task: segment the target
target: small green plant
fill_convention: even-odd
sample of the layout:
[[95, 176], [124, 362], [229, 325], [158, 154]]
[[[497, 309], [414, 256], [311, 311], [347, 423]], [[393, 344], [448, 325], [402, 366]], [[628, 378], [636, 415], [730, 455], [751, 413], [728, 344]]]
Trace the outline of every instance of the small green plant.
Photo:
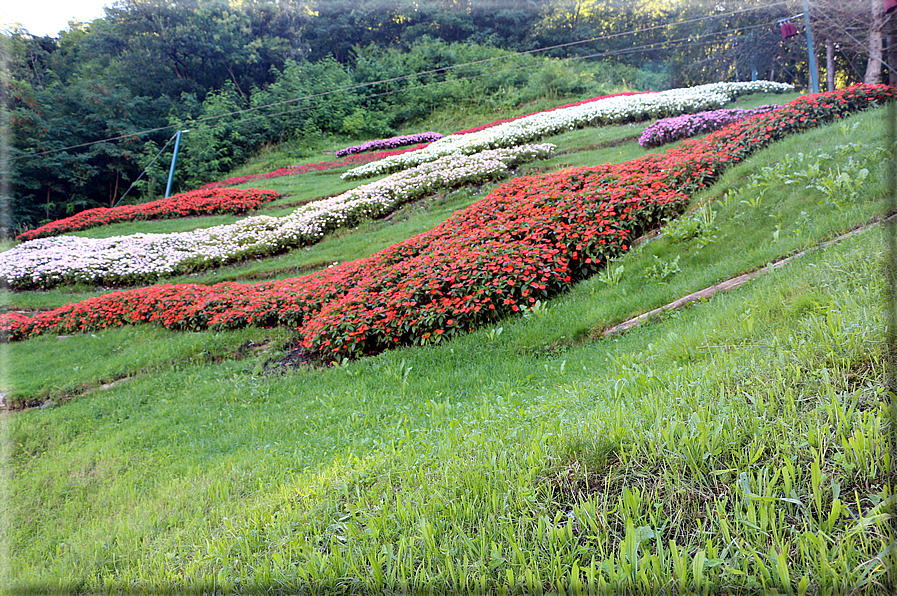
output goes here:
[[680, 255], [676, 255], [675, 259], [660, 259], [657, 255], [653, 255], [654, 262], [651, 266], [646, 268], [644, 272], [645, 276], [651, 278], [659, 280], [665, 280], [674, 274], [680, 272], [681, 268], [679, 264], [680, 259]]
[[524, 318], [529, 319], [535, 319], [533, 318], [541, 319], [548, 315], [549, 309], [548, 305], [540, 300], [536, 300], [536, 302], [530, 306], [525, 306], [521, 307]]
[[842, 121], [839, 125], [839, 130], [844, 137], [848, 137], [855, 132], [860, 123], [858, 121], [851, 124]]
[[598, 278], [599, 281], [604, 283], [609, 286], [614, 286], [619, 283], [625, 270], [624, 265], [619, 265], [614, 268], [615, 262], [610, 261], [604, 269], [599, 273]]
[[672, 220], [663, 228], [663, 236], [674, 242], [679, 243], [685, 242], [698, 236], [701, 233], [700, 222], [694, 218], [690, 217], [684, 217]]
[[740, 201], [741, 203], [749, 206], [754, 210], [758, 209], [762, 206], [763, 202], [763, 193], [766, 191], [762, 191], [752, 195], [748, 198]]
[[838, 165], [834, 171], [829, 170], [828, 175], [816, 179], [813, 184], [807, 186], [808, 189], [813, 188], [823, 193], [825, 198], [818, 204], [830, 204], [842, 211], [846, 205], [858, 200], [861, 196], [864, 184], [870, 173], [867, 168], [860, 168], [851, 157], [843, 169]]
[[690, 215], [670, 221], [664, 228], [663, 235], [677, 244], [696, 239], [698, 247], [702, 248], [717, 238], [712, 233], [716, 228], [716, 213], [710, 205], [704, 205]]

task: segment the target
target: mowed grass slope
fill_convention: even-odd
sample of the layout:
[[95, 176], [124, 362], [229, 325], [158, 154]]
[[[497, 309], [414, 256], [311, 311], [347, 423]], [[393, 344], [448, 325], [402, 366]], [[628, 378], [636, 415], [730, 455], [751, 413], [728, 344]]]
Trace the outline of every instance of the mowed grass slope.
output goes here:
[[[446, 592], [486, 590], [526, 593], [588, 591], [587, 584], [625, 591], [749, 588], [799, 592], [883, 592], [892, 586], [893, 534], [888, 524], [894, 480], [882, 379], [885, 362], [882, 264], [886, 253], [881, 227], [874, 227], [802, 257], [742, 288], [608, 339], [601, 330], [672, 299], [840, 235], [884, 213], [888, 164], [883, 109], [779, 142], [731, 171], [693, 202], [692, 212], [573, 290], [516, 318], [434, 347], [399, 350], [325, 369], [283, 366], [290, 342], [288, 329], [181, 335], [145, 326], [2, 346], [18, 399], [74, 398], [62, 405], [7, 415], [4, 422], [11, 479], [6, 540], [12, 560], [6, 575], [18, 592], [120, 589], [351, 592], [429, 588]], [[437, 203], [408, 207], [389, 223], [373, 222], [299, 253], [325, 264], [342, 243], [364, 256], [363, 236], [408, 233], [440, 208]], [[802, 173], [856, 172], [868, 169], [859, 191], [831, 195], [800, 182]], [[78, 397], [79, 392], [124, 375], [132, 381]], [[251, 264], [276, 276], [284, 262]], [[631, 143], [598, 150], [635, 151]]]

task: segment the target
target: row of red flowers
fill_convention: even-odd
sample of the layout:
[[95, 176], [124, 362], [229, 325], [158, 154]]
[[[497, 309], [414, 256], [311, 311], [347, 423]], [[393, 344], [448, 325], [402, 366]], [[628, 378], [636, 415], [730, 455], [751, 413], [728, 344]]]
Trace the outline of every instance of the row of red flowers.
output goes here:
[[199, 190], [176, 194], [166, 198], [138, 205], [123, 205], [111, 208], [100, 207], [82, 211], [70, 217], [54, 221], [18, 235], [15, 239], [24, 241], [92, 228], [123, 221], [174, 218], [200, 215], [223, 214], [238, 214], [257, 209], [262, 205], [280, 197], [280, 194], [272, 190], [249, 189], [243, 190], [238, 189], [206, 190]]
[[317, 171], [324, 171], [349, 166], [355, 166], [383, 159], [387, 157], [426, 148], [431, 143], [422, 143], [406, 149], [390, 150], [373, 153], [351, 155], [345, 159], [303, 164], [259, 174], [252, 174], [235, 177], [204, 185], [201, 189], [219, 188], [238, 185], [255, 180], [302, 174]]
[[368, 257], [299, 278], [250, 285], [223, 283], [210, 286], [167, 284], [106, 294], [31, 317], [14, 314], [0, 315], [0, 332], [13, 341], [45, 333], [68, 333], [145, 322], [176, 329], [227, 328], [282, 325], [299, 329], [304, 347], [326, 359], [375, 353], [392, 346], [429, 343], [473, 328], [562, 291], [602, 267], [603, 262], [628, 249], [632, 237], [683, 207], [690, 193], [716, 179], [726, 168], [781, 137], [897, 97], [897, 89], [886, 86], [857, 86], [834, 92], [804, 96], [777, 111], [751, 117], [697, 140], [688, 140], [662, 154], [653, 154], [621, 164], [576, 168], [513, 180], [431, 230]]
[[646, 93], [655, 93], [652, 91], [647, 91], [643, 92], [625, 92], [596, 97], [568, 104], [563, 105], [533, 113], [511, 118], [497, 120], [488, 124], [451, 133], [451, 135], [458, 135], [476, 132], [508, 122], [514, 121], [541, 113], [546, 113], [565, 108], [575, 107], [581, 105], [609, 98], [615, 97], [636, 95]]

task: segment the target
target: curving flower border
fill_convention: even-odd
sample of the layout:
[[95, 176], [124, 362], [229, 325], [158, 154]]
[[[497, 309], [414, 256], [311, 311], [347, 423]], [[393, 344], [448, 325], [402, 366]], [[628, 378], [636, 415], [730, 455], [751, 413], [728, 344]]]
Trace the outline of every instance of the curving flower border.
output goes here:
[[229, 189], [223, 190], [202, 189], [181, 193], [162, 199], [138, 205], [123, 205], [111, 208], [100, 207], [82, 211], [70, 217], [54, 221], [18, 235], [15, 239], [25, 241], [53, 236], [69, 232], [83, 230], [124, 221], [176, 218], [190, 216], [220, 214], [240, 214], [257, 209], [264, 204], [281, 197], [276, 191], [257, 189]]
[[442, 134], [430, 131], [428, 132], [397, 136], [384, 139], [372, 140], [361, 144], [348, 147], [336, 151], [335, 156], [341, 157], [353, 154], [361, 153], [377, 149], [403, 147], [402, 146], [432, 142], [442, 138]]
[[681, 209], [691, 192], [717, 179], [727, 168], [782, 137], [897, 98], [897, 88], [883, 85], [859, 85], [837, 91], [804, 96], [775, 111], [740, 120], [699, 140], [687, 140], [662, 154], [651, 154], [622, 164], [570, 169], [546, 175], [514, 179], [437, 227], [371, 256], [302, 277], [258, 284], [221, 283], [212, 286], [167, 284], [103, 295], [30, 317], [14, 313], [0, 315], [0, 332], [12, 341], [47, 333], [66, 333], [148, 322], [175, 329], [234, 328], [249, 325], [297, 327], [304, 347], [326, 359], [372, 354], [392, 346], [422, 344], [467, 331], [569, 288], [571, 284], [598, 270], [604, 261], [627, 249], [633, 236], [665, 215]]
[[339, 228], [356, 225], [362, 219], [382, 217], [402, 204], [443, 189], [494, 179], [507, 173], [509, 168], [524, 162], [550, 157], [555, 147], [549, 143], [485, 151], [474, 155], [452, 155], [397, 173], [330, 198], [306, 204], [285, 217], [254, 216], [229, 224], [171, 234], [136, 234], [98, 239], [63, 236], [33, 240], [0, 254], [0, 279], [15, 289], [34, 287], [48, 288], [59, 284], [76, 282], [124, 285], [157, 280], [160, 276], [209, 268], [247, 258], [265, 256], [317, 242], [327, 233]]
[[656, 93], [613, 97], [576, 106], [537, 114], [469, 134], [444, 137], [423, 150], [391, 157], [351, 169], [340, 176], [344, 179], [357, 179], [401, 170], [454, 153], [469, 154], [492, 148], [517, 145], [582, 127], [624, 123], [696, 112], [721, 107], [739, 95], [757, 92], [782, 92], [793, 89], [792, 85], [762, 81], [732, 83], [717, 83], [690, 88], [676, 89]]

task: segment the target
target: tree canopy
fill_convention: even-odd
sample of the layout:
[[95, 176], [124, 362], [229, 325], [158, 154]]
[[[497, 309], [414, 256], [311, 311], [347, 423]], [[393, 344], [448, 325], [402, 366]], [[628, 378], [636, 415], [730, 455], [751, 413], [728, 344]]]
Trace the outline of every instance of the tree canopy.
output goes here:
[[[19, 29], [0, 36], [6, 67], [2, 82], [4, 133], [9, 140], [7, 175], [13, 228], [25, 228], [87, 208], [114, 204], [176, 131], [190, 122], [193, 129], [176, 185], [186, 191], [237, 166], [265, 143], [316, 134], [384, 135], [438, 107], [510, 93], [503, 101], [526, 101], [546, 92], [569, 96], [601, 90], [601, 81], [626, 72], [627, 84], [636, 89], [659, 89], [725, 80], [746, 80], [754, 76], [805, 85], [808, 79], [806, 47], [798, 38], [782, 40], [775, 21], [797, 14], [801, 2], [775, 3], [759, 0], [393, 0], [115, 0], [101, 19], [71, 26], [56, 37], [37, 37]], [[826, 1], [814, 2], [821, 33], [837, 53], [831, 67], [842, 84], [869, 78], [858, 39], [868, 0], [832, 4], [831, 11], [854, 9], [846, 32], [824, 25]], [[152, 198], [159, 192], [164, 153], [133, 196]]]

